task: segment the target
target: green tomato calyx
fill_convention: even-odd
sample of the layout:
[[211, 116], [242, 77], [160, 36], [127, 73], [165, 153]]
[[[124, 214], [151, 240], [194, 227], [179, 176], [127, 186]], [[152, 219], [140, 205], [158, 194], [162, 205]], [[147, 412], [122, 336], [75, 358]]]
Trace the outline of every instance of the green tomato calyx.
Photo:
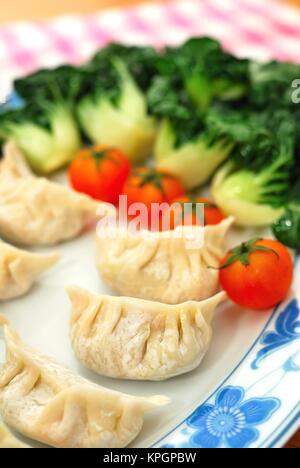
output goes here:
[[258, 251], [265, 252], [274, 253], [279, 259], [279, 254], [275, 250], [261, 245], [257, 245], [257, 242], [263, 240], [259, 238], [255, 238], [247, 242], [244, 242], [240, 245], [232, 250], [228, 259], [220, 269], [221, 270], [226, 268], [238, 261], [239, 261], [246, 267], [250, 265], [250, 254]]

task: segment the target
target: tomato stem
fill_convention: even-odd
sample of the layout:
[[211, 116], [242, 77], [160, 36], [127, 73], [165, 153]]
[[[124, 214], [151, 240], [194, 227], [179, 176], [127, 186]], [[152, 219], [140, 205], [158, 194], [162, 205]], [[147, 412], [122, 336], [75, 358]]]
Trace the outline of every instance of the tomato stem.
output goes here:
[[273, 249], [261, 245], [257, 245], [257, 242], [261, 241], [261, 238], [256, 238], [246, 242], [244, 242], [239, 246], [233, 249], [230, 253], [230, 255], [227, 260], [222, 267], [218, 268], [221, 270], [228, 267], [237, 261], [239, 261], [246, 267], [250, 265], [250, 254], [259, 251], [273, 253], [279, 258], [279, 254]]
[[96, 163], [97, 169], [99, 169], [100, 163], [105, 159], [109, 160], [116, 164], [117, 165], [119, 165], [119, 161], [111, 155], [111, 148], [107, 148], [109, 149], [97, 150], [96, 149], [91, 152], [91, 154]]
[[135, 176], [140, 177], [141, 181], [138, 185], [139, 189], [147, 185], [151, 185], [155, 186], [158, 190], [160, 190], [163, 195], [165, 195], [165, 191], [162, 183], [162, 179], [168, 177], [168, 175], [166, 174], [161, 174], [154, 169], [150, 168], [146, 170], [148, 171], [142, 172], [139, 170], [135, 172], [134, 173]]

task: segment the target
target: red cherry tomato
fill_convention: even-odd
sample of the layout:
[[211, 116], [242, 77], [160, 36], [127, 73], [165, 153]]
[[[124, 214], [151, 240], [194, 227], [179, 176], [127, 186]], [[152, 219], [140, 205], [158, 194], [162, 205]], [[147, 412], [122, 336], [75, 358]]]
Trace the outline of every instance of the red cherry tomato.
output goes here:
[[[176, 199], [173, 203], [181, 205], [180, 209], [172, 208], [169, 214], [171, 223], [171, 229], [174, 229], [178, 226], [186, 225], [187, 226], [203, 226], [203, 221], [197, 216], [196, 205], [199, 204], [204, 204], [204, 221], [205, 225], [215, 225], [220, 223], [225, 217], [219, 208], [207, 199], [208, 198], [200, 197], [195, 198], [188, 196]], [[192, 204], [192, 212], [185, 212], [183, 204]]]
[[274, 307], [285, 299], [291, 287], [293, 279], [293, 262], [290, 254], [286, 247], [274, 240], [265, 240], [255, 239], [245, 243], [229, 252], [222, 262], [220, 272], [220, 284], [234, 302], [243, 307], [260, 310], [267, 309]]
[[115, 204], [117, 204], [125, 182], [131, 170], [131, 165], [127, 157], [120, 151], [116, 149], [110, 148], [100, 145], [96, 145], [92, 147], [82, 149], [77, 155], [69, 167], [69, 177], [71, 184], [76, 191], [87, 194], [96, 199]]
[[151, 218], [151, 209], [154, 203], [159, 204], [165, 203], [172, 204], [173, 200], [178, 197], [184, 195], [184, 189], [180, 181], [174, 176], [166, 172], [146, 167], [144, 168], [140, 168], [134, 171], [125, 184], [123, 190], [123, 195], [126, 195], [129, 209], [134, 203], [141, 203], [147, 210], [148, 216], [144, 228], [153, 226], [153, 221], [156, 222], [157, 226], [161, 227], [162, 213], [160, 213], [158, 221]]

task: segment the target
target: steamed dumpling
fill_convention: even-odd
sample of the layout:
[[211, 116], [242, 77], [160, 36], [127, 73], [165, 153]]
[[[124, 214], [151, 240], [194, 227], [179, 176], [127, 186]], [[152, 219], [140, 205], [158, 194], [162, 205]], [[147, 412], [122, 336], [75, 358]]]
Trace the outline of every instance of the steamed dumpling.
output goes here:
[[122, 448], [129, 444], [138, 434], [142, 429], [144, 413], [168, 402], [168, 398], [162, 396], [144, 397], [131, 396], [107, 389], [96, 385], [79, 376], [55, 361], [33, 350], [22, 342], [16, 333], [5, 321], [2, 316], [7, 351], [6, 356], [6, 361], [0, 368], [0, 413], [5, 423], [24, 435], [54, 447], [63, 448]]
[[[128, 230], [116, 229], [105, 236], [105, 230], [97, 237], [97, 263], [101, 276], [112, 289], [122, 295], [157, 301], [172, 304], [177, 304], [192, 300], [198, 301], [208, 298], [218, 291], [219, 285], [217, 269], [224, 255], [224, 243], [226, 234], [234, 220], [230, 218], [215, 226], [205, 226], [204, 231], [204, 245], [200, 247], [189, 243], [190, 228], [182, 228], [182, 235], [178, 235], [177, 230], [172, 233], [146, 233], [133, 234]], [[199, 230], [204, 228], [195, 227], [193, 231], [195, 235]]]
[[20, 441], [15, 437], [12, 434], [3, 423], [0, 422], [0, 449], [3, 448], [11, 449], [14, 448], [30, 448], [29, 446], [25, 444]]
[[41, 274], [49, 269], [59, 261], [59, 255], [55, 253], [45, 254], [41, 254], [33, 253], [18, 249], [0, 240], [0, 300], [7, 300], [21, 296], [29, 291], [33, 284]]
[[73, 306], [71, 322], [71, 340], [74, 351], [78, 359], [89, 368], [99, 374], [115, 378], [145, 380], [164, 380], [191, 371], [199, 365], [208, 350], [212, 337], [211, 321], [215, 308], [226, 298], [226, 294], [222, 292], [207, 300], [200, 302], [188, 302], [178, 305], [169, 305], [137, 299], [121, 297], [98, 296], [76, 287], [69, 287], [67, 290]]
[[0, 165], [0, 236], [13, 243], [30, 246], [41, 245], [52, 245], [76, 237], [96, 218], [96, 210], [99, 204], [87, 196], [77, 193], [69, 188], [42, 178], [35, 177], [30, 171], [14, 143], [8, 143], [5, 148], [5, 155]]

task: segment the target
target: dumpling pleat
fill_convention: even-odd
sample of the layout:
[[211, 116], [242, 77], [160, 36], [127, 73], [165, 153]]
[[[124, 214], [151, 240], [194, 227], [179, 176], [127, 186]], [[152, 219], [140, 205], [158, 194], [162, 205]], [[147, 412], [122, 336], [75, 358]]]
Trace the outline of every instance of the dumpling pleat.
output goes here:
[[[70, 188], [53, 182], [47, 179], [27, 174], [25, 169], [26, 163], [13, 143], [9, 143], [5, 148], [4, 158], [0, 164], [0, 236], [13, 243], [26, 246], [45, 245], [53, 245], [73, 238], [79, 235], [97, 219], [97, 209], [103, 206], [103, 216], [107, 215], [111, 210], [108, 205], [98, 202], [83, 194], [77, 193]], [[12, 163], [12, 152], [18, 154]]]
[[169, 402], [168, 398], [162, 396], [148, 397], [136, 397], [116, 392], [96, 385], [86, 380], [52, 359], [41, 354], [24, 345], [16, 333], [1, 315], [0, 324], [4, 325], [5, 338], [7, 348], [6, 361], [0, 368], [0, 412], [5, 422], [26, 436], [51, 446], [62, 448], [117, 448], [125, 447], [137, 436], [143, 425], [144, 413]]
[[0, 240], [0, 300], [7, 300], [22, 296], [27, 293], [39, 276], [55, 265], [58, 261], [60, 257], [57, 253], [41, 254], [33, 253], [18, 249]]
[[[197, 367], [205, 355], [211, 342], [212, 334], [211, 322], [214, 309], [226, 298], [226, 294], [222, 292], [202, 302], [189, 302], [174, 306], [161, 303], [123, 297], [97, 296], [77, 287], [73, 286], [67, 288], [74, 310], [77, 320], [71, 320], [71, 340], [74, 351], [79, 360], [89, 368], [99, 374], [117, 378], [141, 380], [164, 380], [187, 372]], [[93, 336], [82, 325], [90, 314], [91, 303], [100, 311], [93, 322]], [[80, 314], [77, 309], [79, 302], [82, 306]], [[73, 299], [82, 296], [82, 301]]]
[[199, 234], [199, 241], [204, 236], [204, 244], [189, 244], [189, 230], [176, 231], [165, 233], [138, 233], [134, 235], [124, 230], [120, 231], [116, 228], [113, 235], [105, 237], [97, 238], [97, 264], [100, 274], [105, 282], [113, 289], [122, 295], [171, 304], [179, 304], [190, 300], [201, 301], [215, 294], [219, 288], [218, 274], [217, 270], [225, 253], [225, 236], [233, 221], [231, 217], [214, 226], [194, 227], [194, 234]]

